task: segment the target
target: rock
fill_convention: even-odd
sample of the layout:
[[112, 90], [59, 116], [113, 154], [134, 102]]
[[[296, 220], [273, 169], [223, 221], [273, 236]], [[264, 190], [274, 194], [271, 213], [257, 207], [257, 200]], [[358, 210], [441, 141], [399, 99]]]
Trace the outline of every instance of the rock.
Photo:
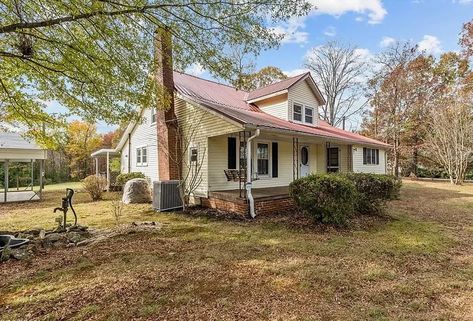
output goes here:
[[49, 233], [51, 234], [47, 234], [44, 238], [47, 242], [49, 242], [53, 243], [61, 240], [64, 237], [61, 234], [57, 233]]
[[43, 229], [41, 229], [38, 236], [39, 236], [40, 239], [44, 239], [46, 234], [46, 231]]
[[137, 178], [127, 181], [123, 189], [123, 195], [122, 200], [124, 204], [148, 203], [151, 202], [151, 195], [149, 185], [147, 180], [142, 178]]
[[8, 261], [11, 255], [11, 248], [7, 247], [4, 248], [4, 249], [0, 251], [0, 262]]
[[29, 248], [23, 247], [19, 248], [16, 248], [11, 250], [11, 257], [18, 260], [23, 260], [29, 258], [31, 254], [28, 249]]
[[81, 233], [77, 232], [70, 232], [66, 234], [69, 241], [70, 242], [75, 244], [78, 243], [84, 239], [84, 238]]

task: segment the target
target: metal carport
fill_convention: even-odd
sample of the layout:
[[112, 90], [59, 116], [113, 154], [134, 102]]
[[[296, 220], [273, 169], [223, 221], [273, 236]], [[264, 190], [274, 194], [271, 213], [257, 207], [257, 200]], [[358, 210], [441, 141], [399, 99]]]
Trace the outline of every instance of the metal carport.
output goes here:
[[[4, 173], [3, 182], [3, 191], [0, 187], [0, 203], [26, 201], [37, 200], [41, 199], [41, 194], [43, 189], [44, 167], [44, 162], [47, 157], [47, 150], [41, 148], [34, 142], [23, 137], [17, 133], [10, 133], [0, 132], [0, 163], [3, 163], [3, 169]], [[31, 163], [31, 183], [25, 188], [13, 190], [9, 187], [9, 174], [10, 168], [13, 163]], [[34, 174], [34, 166], [36, 162], [39, 162], [39, 183], [36, 189], [34, 183], [35, 179]]]

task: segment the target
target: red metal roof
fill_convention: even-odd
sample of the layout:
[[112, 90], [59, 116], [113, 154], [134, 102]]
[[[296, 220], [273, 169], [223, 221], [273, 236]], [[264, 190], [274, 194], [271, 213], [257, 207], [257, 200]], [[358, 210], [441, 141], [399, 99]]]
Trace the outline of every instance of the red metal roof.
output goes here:
[[303, 78], [307, 76], [308, 72], [303, 74], [292, 77], [286, 79], [270, 85], [263, 87], [257, 89], [248, 93], [247, 101], [249, 101], [275, 93], [286, 90]]
[[[246, 91], [238, 90], [232, 87], [178, 72], [174, 72], [174, 76], [175, 88], [178, 93], [191, 100], [244, 125], [250, 125], [264, 127], [271, 129], [296, 132], [303, 134], [356, 143], [389, 147], [390, 145], [384, 143], [355, 133], [350, 132], [331, 126], [326, 121], [319, 120], [317, 126], [311, 126], [297, 123], [281, 119], [264, 112], [255, 105], [246, 103], [249, 95]], [[304, 74], [284, 80], [285, 84], [275, 88], [282, 88], [292, 81], [291, 85], [303, 78]], [[294, 78], [298, 80], [293, 82]]]

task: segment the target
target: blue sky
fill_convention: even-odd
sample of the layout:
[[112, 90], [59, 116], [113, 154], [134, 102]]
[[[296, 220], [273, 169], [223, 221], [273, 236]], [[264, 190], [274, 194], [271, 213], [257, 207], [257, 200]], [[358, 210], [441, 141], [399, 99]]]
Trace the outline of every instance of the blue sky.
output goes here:
[[[279, 48], [264, 52], [255, 59], [257, 69], [270, 65], [278, 67], [290, 75], [302, 72], [305, 58], [310, 49], [331, 40], [337, 40], [358, 47], [361, 54], [368, 58], [378, 53], [386, 46], [396, 40], [411, 41], [419, 44], [420, 48], [437, 56], [446, 51], [458, 51], [458, 36], [463, 23], [473, 19], [473, 0], [327, 0], [309, 0], [319, 8], [313, 11], [308, 17], [292, 20], [287, 23], [275, 27], [275, 31], [285, 35], [283, 42]], [[198, 76], [209, 77], [207, 73], [198, 66], [194, 66], [186, 70]], [[101, 132], [105, 132], [115, 128], [100, 122], [97, 129]], [[58, 106], [53, 103], [50, 110], [57, 110]]]
[[463, 23], [473, 18], [473, 0], [392, 0], [388, 1], [374, 0], [313, 0], [319, 8], [307, 18], [296, 21], [292, 21], [280, 28], [287, 33], [281, 48], [263, 53], [256, 61], [259, 68], [268, 65], [274, 65], [287, 72], [293, 72], [303, 67], [304, 59], [309, 49], [331, 40], [337, 40], [345, 43], [349, 43], [363, 50], [364, 54], [375, 55], [391, 42], [397, 40], [408, 40], [419, 44], [420, 48], [436, 55], [444, 51], [458, 50], [458, 36]]

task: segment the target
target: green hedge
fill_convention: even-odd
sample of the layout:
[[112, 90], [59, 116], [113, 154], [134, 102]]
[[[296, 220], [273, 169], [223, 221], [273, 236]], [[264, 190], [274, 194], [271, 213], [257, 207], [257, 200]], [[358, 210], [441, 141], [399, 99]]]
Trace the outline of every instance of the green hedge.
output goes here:
[[132, 179], [137, 178], [145, 178], [145, 176], [143, 173], [139, 172], [133, 172], [129, 173], [125, 173], [119, 174], [116, 178], [116, 184], [122, 186], [124, 186], [126, 182]]
[[338, 225], [342, 225], [351, 217], [356, 213], [361, 214], [378, 214], [382, 212], [387, 201], [398, 197], [401, 185], [401, 181], [393, 176], [387, 175], [356, 173], [348, 173], [338, 174], [312, 174], [306, 177], [296, 180], [290, 184], [290, 194], [299, 208], [305, 213], [320, 222]]
[[343, 176], [334, 174], [313, 174], [306, 177], [293, 181], [290, 185], [290, 194], [297, 206], [301, 208], [306, 214], [318, 221], [325, 223], [339, 225], [343, 225], [349, 217], [353, 215], [354, 211], [355, 202], [357, 195], [356, 189], [353, 183]]
[[387, 201], [398, 198], [402, 181], [391, 175], [386, 175], [362, 173], [347, 173], [343, 174], [339, 174], [346, 177], [355, 184], [357, 195], [355, 205], [356, 212], [360, 214], [380, 214], [384, 209]]

